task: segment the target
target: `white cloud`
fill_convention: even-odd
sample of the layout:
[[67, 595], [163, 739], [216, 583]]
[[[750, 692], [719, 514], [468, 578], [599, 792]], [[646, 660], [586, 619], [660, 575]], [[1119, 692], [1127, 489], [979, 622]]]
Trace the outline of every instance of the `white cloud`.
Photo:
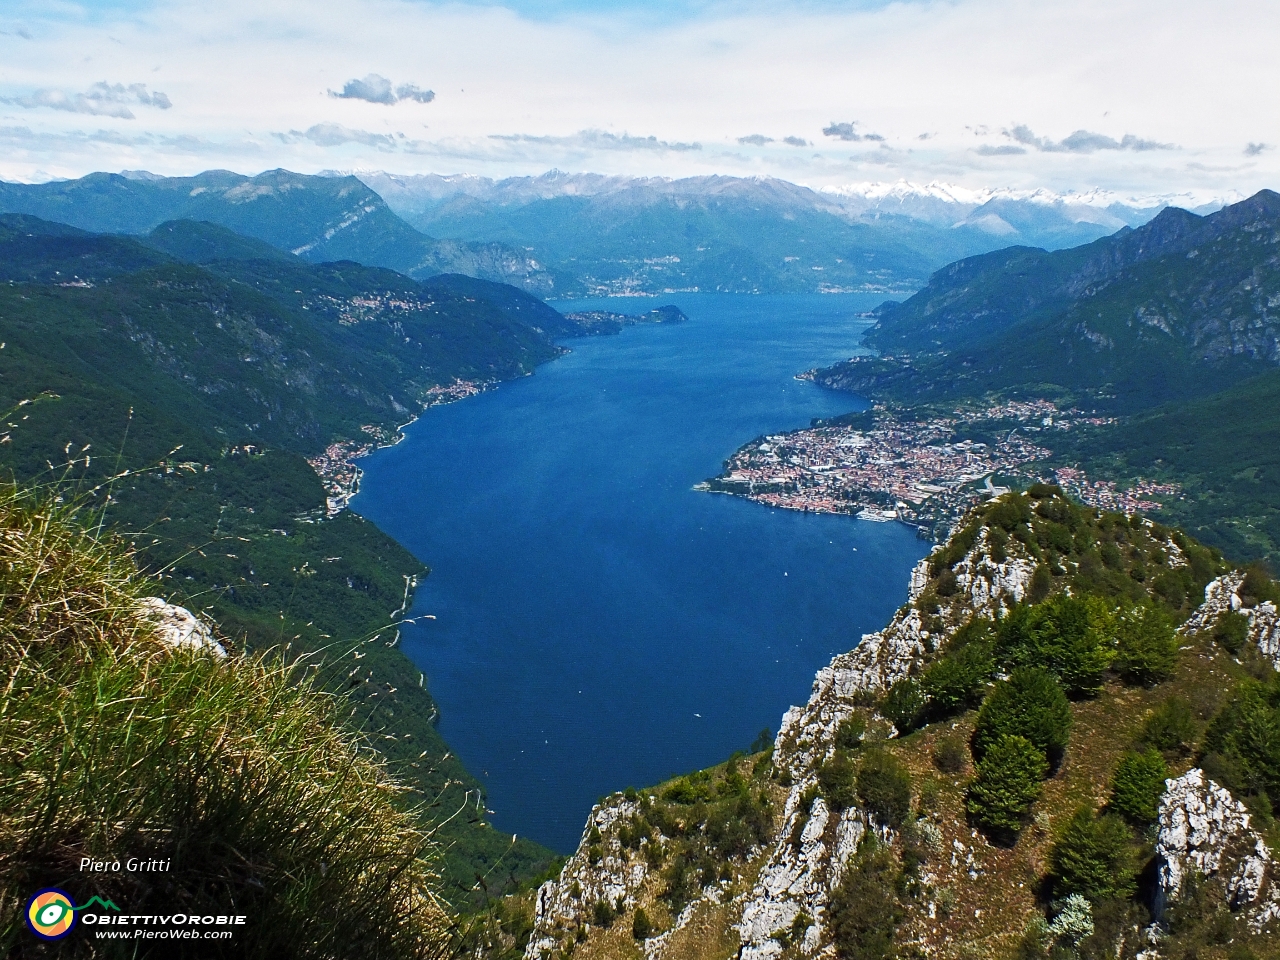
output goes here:
[[[549, 168], [677, 176], [713, 172], [780, 176], [817, 186], [883, 177], [992, 186], [1138, 192], [1251, 190], [1280, 183], [1280, 150], [1245, 148], [1259, 140], [1256, 117], [1280, 114], [1280, 61], [1269, 48], [1280, 31], [1280, 4], [1261, 0], [932, 0], [854, 5], [793, 2], [688, 5], [691, 14], [647, 19], [566, 7], [554, 18], [530, 19], [498, 6], [401, 0], [225, 0], [215, 5], [188, 0], [133, 0], [85, 14], [76, 5], [23, 2], [20, 22], [31, 39], [0, 33], [0, 125], [29, 128], [33, 136], [0, 156], [0, 177], [23, 178], [39, 170], [64, 175], [127, 167], [184, 175], [210, 165], [239, 169], [383, 166], [402, 172], [537, 174]], [[146, 134], [126, 144], [91, 141], [99, 124]], [[102, 83], [104, 77], [146, 82], [144, 102], [131, 85]], [[1032, 142], [1000, 135], [1016, 121]]]
[[69, 94], [62, 90], [47, 88], [39, 89], [29, 94], [3, 98], [3, 102], [27, 109], [44, 108], [82, 114], [129, 119], [135, 118], [130, 106], [147, 106], [167, 110], [173, 106], [169, 98], [164, 92], [148, 92], [146, 84], [136, 83], [128, 85], [97, 82], [84, 92]]
[[378, 74], [371, 73], [360, 79], [353, 79], [346, 81], [341, 92], [330, 91], [329, 96], [339, 99], [352, 99], [386, 105], [393, 105], [402, 100], [411, 100], [421, 103], [430, 103], [435, 97], [434, 91], [423, 89], [414, 84], [404, 83], [394, 87], [389, 79]]
[[[1081, 128], [1059, 141], [1037, 136], [1025, 125], [1018, 125], [1003, 131], [1003, 135], [1021, 144], [1033, 147], [1038, 151], [1048, 152], [1090, 153], [1102, 150], [1125, 150], [1144, 151], [1177, 149], [1174, 145], [1137, 137], [1127, 133], [1119, 140]], [[1006, 150], [1002, 152], [1026, 152], [1021, 150]], [[994, 148], [991, 153], [1001, 152], [1001, 148]]]

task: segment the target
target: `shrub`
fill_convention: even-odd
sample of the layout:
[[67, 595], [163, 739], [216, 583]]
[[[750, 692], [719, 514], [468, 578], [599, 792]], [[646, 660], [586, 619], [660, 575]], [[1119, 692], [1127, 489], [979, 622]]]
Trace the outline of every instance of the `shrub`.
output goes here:
[[993, 743], [978, 766], [976, 778], [970, 786], [966, 805], [968, 811], [984, 830], [998, 837], [1007, 838], [1018, 833], [1031, 806], [1040, 795], [1040, 782], [1049, 770], [1042, 750], [1025, 738], [1017, 735], [1005, 735]]
[[1028, 586], [1026, 598], [1028, 603], [1036, 604], [1046, 599], [1052, 590], [1053, 582], [1052, 574], [1046, 564], [1041, 563], [1036, 566]]
[[647, 939], [652, 935], [653, 929], [652, 922], [643, 908], [637, 908], [633, 916], [632, 929], [632, 935], [635, 940], [643, 940]]
[[1167, 754], [1176, 755], [1190, 755], [1197, 737], [1197, 730], [1190, 706], [1183, 699], [1171, 698], [1162, 703], [1145, 722], [1140, 739], [1141, 743]]
[[593, 924], [599, 927], [607, 929], [612, 925], [617, 915], [613, 906], [606, 900], [602, 899], [596, 901], [593, 906], [592, 915]]
[[1264, 561], [1256, 561], [1247, 565], [1245, 576], [1238, 592], [1243, 601], [1251, 606], [1263, 601], [1269, 601], [1280, 604], [1280, 586], [1272, 577], [1270, 570]]
[[1003, 620], [997, 633], [996, 660], [1008, 668], [1024, 665], [1040, 666], [1052, 672], [1071, 695], [1090, 696], [1100, 689], [1103, 675], [1114, 656], [1112, 616], [1107, 602], [1097, 597], [1078, 597], [1061, 594], [1034, 606], [1018, 606]]
[[1249, 625], [1248, 617], [1243, 614], [1231, 611], [1225, 611], [1219, 618], [1213, 632], [1215, 640], [1229, 653], [1234, 656], [1240, 653], [1248, 639]]
[[932, 718], [946, 717], [978, 705], [994, 668], [991, 647], [979, 641], [968, 644], [936, 661], [926, 669], [919, 683], [927, 704], [927, 714]]
[[855, 785], [856, 777], [855, 765], [846, 752], [838, 750], [818, 771], [818, 784], [822, 795], [831, 809], [839, 811], [852, 806], [856, 799]]
[[854, 713], [842, 720], [835, 733], [834, 742], [837, 749], [852, 750], [860, 747], [866, 728], [866, 720], [860, 713]]
[[961, 737], [954, 735], [942, 738], [936, 745], [934, 751], [934, 763], [940, 771], [948, 773], [957, 773], [964, 769], [967, 759], [968, 751]]
[[827, 913], [827, 929], [837, 956], [844, 960], [885, 960], [892, 956], [894, 935], [904, 913], [898, 892], [902, 880], [891, 851], [871, 841], [863, 845], [838, 887], [831, 895]]
[[1116, 669], [1127, 682], [1146, 685], [1152, 685], [1168, 678], [1174, 670], [1178, 653], [1178, 642], [1170, 620], [1159, 608], [1149, 605], [1141, 605], [1132, 608], [1116, 619]]
[[907, 733], [918, 727], [924, 718], [927, 702], [919, 681], [912, 678], [906, 678], [893, 683], [880, 706], [880, 712], [902, 733]]
[[1071, 722], [1070, 708], [1066, 697], [1056, 680], [1047, 671], [1036, 668], [1019, 668], [1005, 681], [998, 683], [984, 701], [976, 722], [973, 743], [975, 756], [981, 759], [991, 744], [1005, 736], [1013, 735], [1025, 738], [1037, 747], [1051, 763], [1056, 765], [1067, 745]]
[[1273, 674], [1268, 684], [1248, 680], [1239, 686], [1229, 702], [1214, 719], [1206, 732], [1204, 747], [1206, 753], [1222, 757], [1216, 764], [1226, 772], [1234, 772], [1235, 776], [1222, 784], [1245, 799], [1250, 795], [1270, 797], [1273, 803], [1280, 798], [1280, 675]]
[[858, 771], [856, 779], [856, 793], [871, 816], [883, 825], [896, 828], [902, 825], [910, 811], [911, 791], [910, 775], [903, 765], [888, 753], [876, 750], [866, 755]]
[[1076, 893], [1094, 901], [1113, 898], [1128, 898], [1135, 890], [1135, 871], [1130, 846], [1132, 837], [1129, 829], [1121, 818], [1111, 813], [1097, 817], [1092, 809], [1085, 807], [1077, 811], [1067, 824], [1050, 852], [1050, 866], [1054, 895], [1062, 898]]
[[1128, 752], [1121, 759], [1112, 777], [1109, 807], [1137, 826], [1156, 822], [1160, 798], [1164, 793], [1168, 769], [1160, 753], [1153, 749], [1144, 753]]

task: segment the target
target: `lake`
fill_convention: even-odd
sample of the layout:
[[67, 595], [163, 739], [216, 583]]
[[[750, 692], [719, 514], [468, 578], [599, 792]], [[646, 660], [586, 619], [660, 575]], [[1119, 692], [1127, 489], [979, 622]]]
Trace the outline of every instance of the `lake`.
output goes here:
[[857, 398], [793, 379], [796, 372], [852, 356], [869, 321], [859, 316], [884, 297], [855, 295], [759, 296], [701, 294], [556, 304], [561, 310], [602, 309], [640, 313], [657, 304], [676, 303], [689, 317], [687, 324], [631, 326], [619, 335], [566, 341], [572, 353], [494, 391], [428, 412], [407, 429], [405, 441], [362, 460], [364, 479], [352, 506], [431, 566], [410, 614], [436, 617], [404, 628], [403, 650], [422, 670], [441, 710], [440, 733], [486, 788], [495, 826], [569, 853], [577, 844], [590, 806], [604, 794], [717, 763], [777, 726], [788, 705], [805, 702], [815, 671], [885, 623], [906, 597], [908, 573], [929, 547], [904, 525], [774, 510], [742, 499], [695, 491], [742, 443], [866, 406]]

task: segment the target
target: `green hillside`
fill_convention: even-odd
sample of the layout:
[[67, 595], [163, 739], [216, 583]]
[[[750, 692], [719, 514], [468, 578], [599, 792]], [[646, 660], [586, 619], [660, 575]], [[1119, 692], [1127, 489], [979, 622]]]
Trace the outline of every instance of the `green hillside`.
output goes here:
[[[496, 243], [441, 241], [424, 235], [394, 214], [379, 196], [354, 177], [308, 176], [275, 169], [251, 178], [225, 171], [208, 171], [193, 177], [166, 178], [158, 177], [132, 178], [99, 172], [76, 180], [34, 184], [0, 183], [0, 212], [22, 213], [100, 233], [148, 234], [170, 220], [206, 221], [312, 262], [347, 260], [393, 269], [422, 278], [445, 272], [460, 272], [502, 282], [512, 282], [544, 295], [553, 291], [555, 280], [520, 251]], [[181, 238], [169, 237], [157, 245], [182, 243]]]
[[[72, 234], [81, 285], [14, 280], [0, 286], [0, 407], [10, 410], [0, 462], [18, 480], [82, 498], [134, 542], [142, 568], [161, 582], [167, 596], [216, 620], [235, 647], [255, 651], [278, 648], [321, 656], [323, 683], [349, 697], [356, 720], [434, 812], [446, 818], [445, 896], [459, 904], [479, 895], [477, 876], [496, 891], [544, 868], [552, 854], [534, 844], [497, 834], [485, 824], [482, 791], [434, 731], [438, 715], [425, 678], [396, 648], [396, 622], [424, 566], [392, 540], [349, 511], [325, 520], [325, 489], [306, 459], [336, 440], [373, 442], [365, 426], [385, 437], [422, 408], [429, 387], [459, 378], [493, 380], [525, 374], [560, 350], [524, 319], [558, 314], [519, 291], [480, 281], [419, 283], [399, 275], [353, 264], [218, 260], [209, 269], [167, 260], [132, 271], [136, 240]], [[32, 264], [64, 231], [48, 224], [43, 234], [12, 239]]]
[[1274, 241], [1280, 229], [1280, 195], [1267, 191], [1204, 218], [1171, 208], [1148, 224], [1075, 249], [1051, 253], [1019, 247], [956, 263], [934, 275], [925, 289], [902, 304], [885, 304], [866, 340], [887, 357], [839, 364], [820, 374], [821, 382], [899, 398], [950, 400], [1000, 389], [1024, 394], [1086, 396], [1097, 406], [1128, 413], [1171, 400], [1207, 394], [1271, 368], [1280, 360], [1280, 322], [1271, 303], [1280, 291], [1280, 261]]

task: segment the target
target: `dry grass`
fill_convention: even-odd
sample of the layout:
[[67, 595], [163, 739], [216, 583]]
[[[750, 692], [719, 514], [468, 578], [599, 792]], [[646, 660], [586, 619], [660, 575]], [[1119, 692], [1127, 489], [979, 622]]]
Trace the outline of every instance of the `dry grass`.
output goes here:
[[[25, 896], [44, 886], [60, 886], [82, 902], [95, 894], [110, 898], [128, 912], [239, 913], [249, 918], [223, 952], [236, 957], [434, 957], [444, 950], [446, 919], [431, 894], [430, 837], [414, 812], [403, 810], [404, 791], [346, 725], [342, 701], [316, 690], [303, 665], [168, 649], [137, 614], [137, 601], [157, 588], [138, 574], [124, 544], [81, 527], [75, 511], [11, 488], [0, 492], [0, 936], [0, 954], [38, 956], [38, 945], [21, 928]], [[77, 867], [85, 856], [97, 859], [159, 858], [173, 863], [166, 874], [100, 874], [90, 880]], [[100, 956], [92, 940], [74, 935], [60, 955]], [[163, 955], [180, 955], [170, 942]]]

